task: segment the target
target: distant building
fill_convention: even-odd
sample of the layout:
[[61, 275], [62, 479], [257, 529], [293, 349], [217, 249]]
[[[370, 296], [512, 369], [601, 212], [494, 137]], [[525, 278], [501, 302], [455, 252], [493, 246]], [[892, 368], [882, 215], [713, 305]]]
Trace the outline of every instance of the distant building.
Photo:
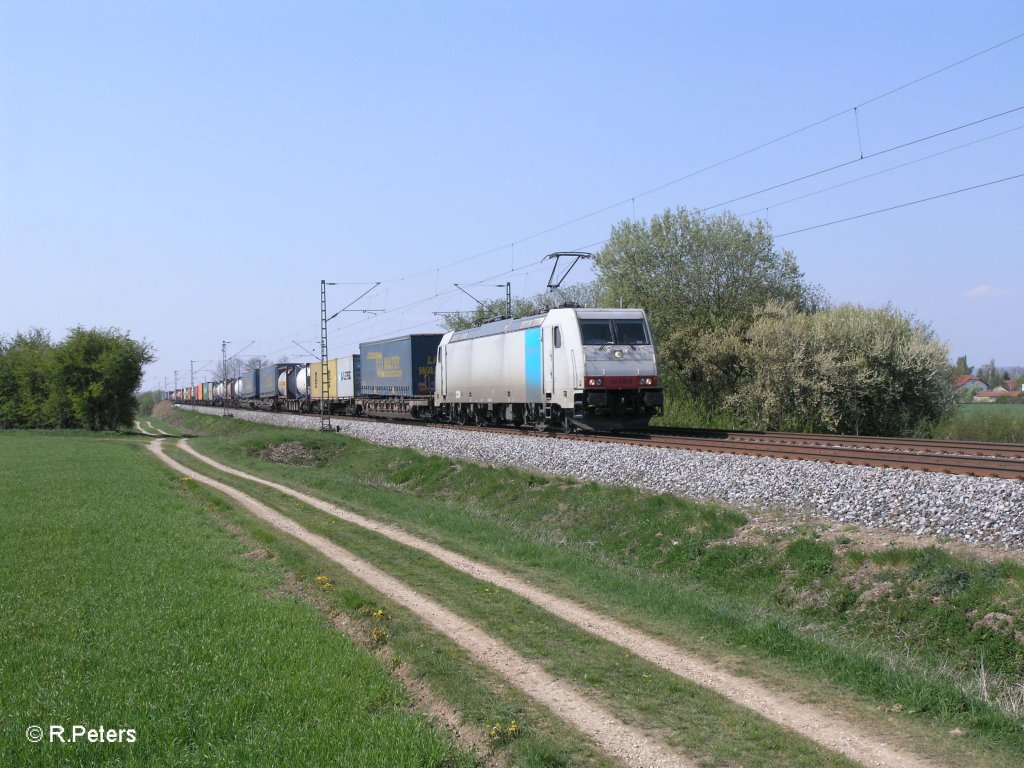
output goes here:
[[984, 390], [988, 388], [987, 383], [978, 376], [971, 374], [958, 375], [954, 379], [954, 383], [958, 391], [962, 392]]
[[992, 403], [1001, 402], [1005, 403], [1022, 402], [1021, 398], [1024, 397], [1024, 392], [1020, 391], [1009, 391], [1001, 386], [991, 390], [976, 392], [973, 397], [973, 402], [982, 403]]

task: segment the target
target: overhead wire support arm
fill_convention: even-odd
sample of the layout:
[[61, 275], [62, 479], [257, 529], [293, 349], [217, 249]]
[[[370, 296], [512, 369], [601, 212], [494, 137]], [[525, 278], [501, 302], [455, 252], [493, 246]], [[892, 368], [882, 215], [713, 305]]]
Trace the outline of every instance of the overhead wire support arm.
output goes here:
[[353, 305], [371, 292], [382, 283], [381, 281], [377, 281], [369, 288], [334, 315], [335, 316], [341, 312], [350, 311], [358, 311], [366, 313], [379, 312], [384, 311], [377, 309], [360, 309], [354, 310], [350, 309]]
[[471, 294], [466, 290], [458, 283], [454, 283], [454, 287], [455, 287], [475, 301], [480, 307], [485, 307], [484, 303]]
[[330, 382], [328, 359], [328, 323], [343, 312], [375, 313], [385, 311], [378, 309], [352, 309], [353, 305], [369, 294], [380, 285], [381, 281], [374, 282], [370, 287], [348, 304], [328, 317], [326, 299], [326, 287], [340, 285], [362, 285], [366, 283], [339, 283], [320, 280], [321, 308], [320, 383], [320, 431], [332, 431], [330, 412], [327, 402], [329, 398]]
[[319, 356], [311, 351], [303, 345], [292, 339], [292, 343], [297, 347], [303, 350], [306, 354], [315, 359], [317, 359]]
[[255, 340], [251, 341], [244, 347], [240, 350], [226, 359], [229, 361], [239, 357], [243, 352], [254, 344], [255, 344]]
[[[502, 284], [484, 285], [478, 283], [471, 285], [475, 286], [504, 288], [506, 292], [506, 318], [511, 319], [512, 315], [511, 282], [507, 282]], [[470, 293], [458, 283], [452, 284], [459, 290], [471, 298], [482, 308], [486, 308], [485, 304]], [[452, 313], [434, 313], [437, 314], [454, 314]]]

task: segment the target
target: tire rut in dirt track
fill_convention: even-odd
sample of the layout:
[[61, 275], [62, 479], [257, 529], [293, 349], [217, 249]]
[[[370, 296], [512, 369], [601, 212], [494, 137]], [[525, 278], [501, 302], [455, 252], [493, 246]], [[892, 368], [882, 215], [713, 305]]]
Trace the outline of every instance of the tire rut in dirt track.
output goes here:
[[630, 652], [682, 678], [703, 686], [754, 712], [858, 763], [875, 768], [933, 768], [934, 764], [863, 730], [820, 707], [803, 703], [785, 694], [733, 673], [573, 601], [544, 591], [519, 578], [416, 537], [399, 528], [366, 518], [284, 485], [242, 472], [202, 455], [183, 440], [178, 445], [188, 453], [220, 471], [275, 489], [342, 520], [357, 525], [432, 556], [457, 570], [510, 591], [592, 634], [621, 646]]
[[226, 494], [255, 516], [316, 549], [379, 592], [403, 606], [429, 625], [458, 644], [476, 661], [490, 668], [562, 719], [592, 739], [604, 752], [628, 765], [655, 768], [687, 768], [694, 764], [643, 732], [623, 722], [572, 685], [549, 674], [539, 666], [524, 659], [510, 648], [439, 604], [420, 594], [402, 582], [323, 537], [315, 534], [239, 490], [187, 468], [164, 454], [161, 440], [150, 442], [148, 447], [159, 459], [176, 471]]

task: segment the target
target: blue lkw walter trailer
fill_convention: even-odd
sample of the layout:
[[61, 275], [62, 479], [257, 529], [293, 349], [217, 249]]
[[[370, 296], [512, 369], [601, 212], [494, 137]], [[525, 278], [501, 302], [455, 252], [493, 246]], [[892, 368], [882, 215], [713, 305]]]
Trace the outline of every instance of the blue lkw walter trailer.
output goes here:
[[360, 370], [359, 394], [364, 397], [399, 397], [406, 398], [433, 397], [436, 356], [442, 334], [413, 334], [391, 339], [360, 344]]

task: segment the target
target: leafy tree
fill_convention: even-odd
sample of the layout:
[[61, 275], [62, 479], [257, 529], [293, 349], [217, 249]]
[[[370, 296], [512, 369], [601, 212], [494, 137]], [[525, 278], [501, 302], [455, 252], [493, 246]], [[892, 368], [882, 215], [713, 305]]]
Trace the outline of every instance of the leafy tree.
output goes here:
[[137, 405], [134, 394], [141, 383], [143, 366], [154, 359], [151, 348], [143, 342], [137, 342], [118, 330], [86, 329], [80, 326], [73, 329], [65, 340], [55, 350], [55, 383], [50, 397], [60, 404], [61, 420], [60, 426], [79, 426], [94, 430], [115, 429], [121, 426], [131, 426]]
[[47, 401], [47, 394], [53, 373], [53, 349], [48, 332], [35, 328], [24, 334], [19, 333], [11, 340], [0, 339], [0, 427], [26, 427], [31, 428], [53, 426], [53, 417]]
[[804, 311], [816, 310], [825, 303], [821, 289], [806, 283], [791, 252], [778, 249], [764, 221], [746, 223], [731, 213], [714, 216], [680, 207], [644, 222], [625, 221], [614, 227], [610, 239], [596, 257], [601, 306], [637, 306], [647, 309], [659, 355], [660, 367], [672, 411], [702, 415], [700, 420], [710, 426], [723, 426], [719, 413], [724, 397], [734, 390], [738, 360], [735, 340], [753, 321], [756, 310], [769, 302], [783, 303]]
[[979, 368], [977, 375], [991, 388], [998, 386], [1003, 380], [993, 358], [989, 362]]
[[957, 358], [953, 371], [954, 376], [973, 374], [973, 367], [967, 364], [967, 356], [964, 355]]
[[793, 429], [860, 434], [887, 435], [925, 434], [935, 424], [951, 414], [956, 404], [956, 393], [951, 381], [947, 347], [936, 336], [933, 330], [890, 306], [875, 310], [849, 304], [812, 313], [800, 312], [788, 305], [770, 304], [758, 312], [753, 324], [743, 333], [738, 345], [739, 386], [728, 398], [728, 404], [745, 417], [748, 424], [761, 429]]
[[611, 237], [595, 259], [602, 306], [632, 306], [646, 308], [656, 340], [663, 344], [679, 333], [689, 333], [738, 321], [748, 325], [756, 309], [771, 301], [788, 303], [801, 310], [812, 310], [824, 303], [819, 289], [806, 283], [791, 252], [777, 249], [768, 227], [762, 220], [747, 224], [731, 213], [711, 217], [699, 211], [679, 208], [643, 222], [625, 221], [613, 228]]

